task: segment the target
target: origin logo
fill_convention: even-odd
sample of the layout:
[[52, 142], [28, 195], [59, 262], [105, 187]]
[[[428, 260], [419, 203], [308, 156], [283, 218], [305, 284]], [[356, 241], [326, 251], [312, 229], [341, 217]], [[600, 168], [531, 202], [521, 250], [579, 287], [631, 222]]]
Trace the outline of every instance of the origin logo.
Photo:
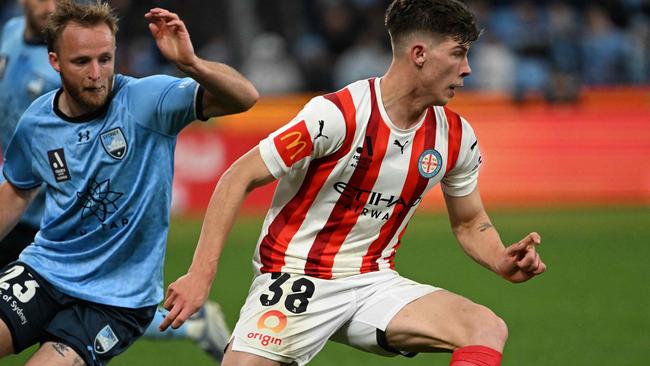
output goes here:
[[268, 335], [256, 332], [250, 332], [247, 334], [247, 338], [251, 339], [255, 339], [259, 340], [262, 346], [268, 346], [269, 344], [278, 345], [278, 346], [282, 344], [282, 339], [278, 338]]

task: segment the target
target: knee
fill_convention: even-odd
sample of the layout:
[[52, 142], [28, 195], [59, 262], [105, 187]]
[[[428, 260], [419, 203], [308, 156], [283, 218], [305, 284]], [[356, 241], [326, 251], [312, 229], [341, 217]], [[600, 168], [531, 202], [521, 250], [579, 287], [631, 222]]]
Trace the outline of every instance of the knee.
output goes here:
[[500, 352], [502, 351], [508, 337], [508, 329], [504, 320], [499, 317], [488, 308], [479, 305], [477, 309], [474, 312], [471, 323], [468, 328], [467, 339], [467, 345], [483, 345], [494, 349]]

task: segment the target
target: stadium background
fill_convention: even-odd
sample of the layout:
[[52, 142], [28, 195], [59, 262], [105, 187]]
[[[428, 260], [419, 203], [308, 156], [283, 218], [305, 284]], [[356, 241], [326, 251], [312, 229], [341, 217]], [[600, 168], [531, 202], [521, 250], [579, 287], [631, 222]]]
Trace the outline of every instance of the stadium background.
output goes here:
[[[650, 245], [650, 2], [642, 0], [618, 1], [468, 1], [478, 14], [485, 33], [469, 54], [474, 73], [450, 106], [470, 121], [478, 134], [485, 160], [479, 184], [488, 209], [505, 242], [512, 242], [533, 229], [543, 234], [541, 252], [549, 268], [543, 276], [523, 285], [510, 285], [470, 261], [453, 241], [438, 189], [428, 196], [405, 235], [396, 268], [407, 277], [441, 286], [488, 306], [507, 321], [511, 330], [503, 365], [646, 365], [650, 359]], [[118, 71], [138, 76], [160, 72], [175, 73], [156, 51], [141, 16], [151, 6], [166, 6], [185, 18], [198, 51], [204, 57], [232, 64], [252, 80], [262, 93], [262, 100], [250, 112], [191, 126], [181, 136], [177, 146], [173, 214], [165, 274], [166, 284], [183, 274], [190, 262], [201, 224], [201, 216], [215, 183], [225, 168], [272, 130], [291, 118], [311, 96], [343, 86], [349, 81], [382, 74], [390, 61], [387, 39], [381, 21], [387, 1], [364, 0], [344, 1], [325, 0], [135, 1], [109, 1], [119, 12], [122, 27], [118, 36]], [[263, 215], [273, 192], [270, 186], [251, 194], [226, 248], [211, 297], [222, 304], [230, 324], [234, 324], [251, 280], [251, 257]], [[154, 342], [142, 340], [112, 365], [208, 365], [212, 362], [192, 344], [181, 342]], [[447, 365], [448, 355], [421, 355], [413, 359], [384, 359], [330, 343], [312, 365]], [[0, 1], [0, 19], [5, 20], [19, 10], [13, 0]], [[20, 365], [28, 352], [3, 360], [2, 365]]]

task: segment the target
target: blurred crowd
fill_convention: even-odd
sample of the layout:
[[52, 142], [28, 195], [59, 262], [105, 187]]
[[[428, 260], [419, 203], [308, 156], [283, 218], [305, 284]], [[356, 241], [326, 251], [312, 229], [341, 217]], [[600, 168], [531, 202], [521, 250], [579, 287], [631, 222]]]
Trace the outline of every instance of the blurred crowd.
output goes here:
[[[117, 11], [121, 19], [118, 41], [118, 72], [140, 76], [160, 72], [175, 73], [159, 54], [150, 36], [142, 15], [151, 7], [162, 6], [180, 14], [188, 26], [197, 52], [200, 56], [232, 65], [250, 78], [264, 95], [309, 91], [325, 91], [337, 89], [355, 80], [380, 75], [386, 70], [391, 60], [389, 38], [382, 23], [389, 0], [113, 0], [109, 2]], [[582, 86], [597, 86], [641, 84], [650, 84], [650, 0], [575, 0], [571, 1], [495, 0], [491, 1], [471, 0], [466, 2], [478, 15], [479, 23], [485, 32], [469, 53], [473, 75], [466, 80], [466, 87], [510, 93], [517, 100], [524, 100], [531, 95], [543, 96], [550, 101], [561, 102], [575, 100]], [[14, 0], [0, 0], [0, 20], [4, 21], [21, 10]]]

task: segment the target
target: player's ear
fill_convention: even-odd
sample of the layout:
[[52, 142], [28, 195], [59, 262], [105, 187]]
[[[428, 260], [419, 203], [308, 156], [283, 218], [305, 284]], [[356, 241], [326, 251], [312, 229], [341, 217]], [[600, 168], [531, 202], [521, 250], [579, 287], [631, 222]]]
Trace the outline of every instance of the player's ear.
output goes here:
[[424, 44], [419, 42], [411, 45], [410, 52], [410, 58], [413, 63], [419, 68], [421, 68], [426, 60], [426, 48]]
[[60, 67], [58, 55], [57, 56], [56, 52], [48, 52], [48, 57], [50, 65], [58, 72], [60, 73]]

